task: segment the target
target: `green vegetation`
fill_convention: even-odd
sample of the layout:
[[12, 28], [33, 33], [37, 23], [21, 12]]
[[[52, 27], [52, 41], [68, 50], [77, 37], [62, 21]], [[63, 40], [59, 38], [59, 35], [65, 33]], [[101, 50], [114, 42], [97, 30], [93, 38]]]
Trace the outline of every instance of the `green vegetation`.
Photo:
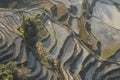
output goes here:
[[17, 33], [19, 32], [20, 35], [23, 36], [28, 46], [31, 46], [36, 49], [37, 52], [40, 58], [40, 60], [41, 64], [48, 68], [49, 69], [54, 69], [52, 70], [57, 71], [59, 68], [59, 64], [60, 66], [58, 59], [56, 58], [51, 57], [51, 59], [49, 55], [50, 55], [50, 54], [43, 45], [41, 41], [41, 39], [47, 36], [48, 36], [47, 30], [45, 28], [43, 24], [42, 26], [41, 17], [42, 13], [39, 14], [35, 16], [25, 16], [22, 24], [20, 28], [19, 28]]
[[9, 62], [5, 64], [1, 64], [0, 67], [0, 80], [27, 80], [28, 72], [29, 74], [30, 70], [24, 67], [18, 67], [16, 62]]

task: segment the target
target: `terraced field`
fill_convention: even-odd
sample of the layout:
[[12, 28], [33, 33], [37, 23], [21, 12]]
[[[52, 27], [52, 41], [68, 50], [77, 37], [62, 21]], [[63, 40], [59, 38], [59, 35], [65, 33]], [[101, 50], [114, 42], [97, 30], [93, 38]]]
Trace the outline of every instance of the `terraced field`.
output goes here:
[[[4, 64], [10, 61], [16, 61], [18, 66], [23, 66], [31, 70], [27, 77], [28, 77], [28, 80], [120, 80], [120, 65], [119, 61], [120, 51], [120, 28], [116, 26], [120, 23], [114, 22], [114, 15], [109, 8], [111, 4], [114, 10], [113, 12], [118, 11], [118, 8], [115, 7], [119, 5], [117, 2], [106, 0], [106, 2], [103, 0], [97, 1], [99, 0], [91, 0], [93, 1], [85, 0], [58, 0], [56, 1], [41, 1], [40, 3], [32, 5], [28, 8], [28, 7], [18, 9], [0, 8], [0, 64]], [[107, 14], [106, 10], [108, 10], [109, 14]], [[120, 15], [119, 12], [116, 14]], [[110, 4], [109, 2], [114, 3]], [[111, 21], [109, 21], [110, 17]], [[108, 22], [107, 21], [108, 18]]]

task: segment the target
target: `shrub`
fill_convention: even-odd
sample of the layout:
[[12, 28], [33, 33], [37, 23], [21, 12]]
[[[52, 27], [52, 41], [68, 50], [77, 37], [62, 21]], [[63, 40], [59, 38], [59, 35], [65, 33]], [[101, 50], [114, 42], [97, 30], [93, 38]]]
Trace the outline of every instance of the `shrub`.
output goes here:
[[9, 62], [5, 64], [1, 64], [0, 67], [0, 80], [27, 80], [28, 73], [31, 71], [27, 68], [23, 66], [17, 66], [17, 63], [15, 62]]

